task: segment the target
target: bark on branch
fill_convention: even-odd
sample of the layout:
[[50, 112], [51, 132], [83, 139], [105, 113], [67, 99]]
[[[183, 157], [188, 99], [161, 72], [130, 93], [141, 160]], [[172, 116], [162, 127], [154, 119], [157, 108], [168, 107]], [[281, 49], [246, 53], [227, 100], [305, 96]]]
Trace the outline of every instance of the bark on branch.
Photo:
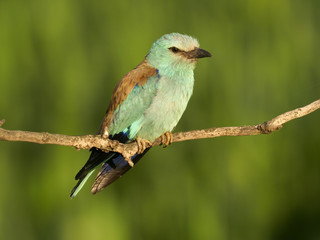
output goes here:
[[[117, 141], [102, 138], [100, 135], [94, 135], [72, 136], [57, 134], [53, 134], [45, 132], [37, 133], [39, 132], [34, 132], [15, 130], [8, 130], [1, 128], [5, 121], [4, 119], [0, 121], [0, 140], [7, 141], [16, 141], [29, 142], [41, 144], [52, 144], [66, 146], [71, 146], [77, 149], [90, 149], [93, 147], [99, 148], [105, 151], [112, 151], [121, 153], [127, 160], [136, 153], [138, 149], [136, 142], [128, 144], [122, 144]], [[315, 111], [320, 108], [320, 99], [307, 105], [282, 114], [268, 121], [261, 124], [247, 126], [211, 128], [202, 130], [196, 130], [185, 132], [173, 133], [173, 142], [179, 142], [189, 140], [208, 138], [212, 138], [224, 136], [244, 136], [264, 134], [268, 134], [280, 129], [284, 123], [288, 122], [294, 119], [302, 117]], [[153, 143], [153, 147], [161, 144], [161, 138], [157, 138]]]

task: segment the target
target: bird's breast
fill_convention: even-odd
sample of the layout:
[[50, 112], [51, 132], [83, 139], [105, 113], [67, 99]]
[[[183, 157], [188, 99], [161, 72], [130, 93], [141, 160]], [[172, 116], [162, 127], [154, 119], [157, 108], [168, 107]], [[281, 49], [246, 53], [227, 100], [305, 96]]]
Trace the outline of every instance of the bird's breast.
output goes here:
[[186, 108], [188, 102], [192, 94], [194, 81], [193, 76], [186, 78], [176, 78], [160, 76], [157, 93], [152, 102], [149, 108], [145, 111], [144, 116], [143, 124], [140, 130], [137, 134], [138, 137], [148, 139], [152, 141], [167, 131], [171, 131], [177, 124]]

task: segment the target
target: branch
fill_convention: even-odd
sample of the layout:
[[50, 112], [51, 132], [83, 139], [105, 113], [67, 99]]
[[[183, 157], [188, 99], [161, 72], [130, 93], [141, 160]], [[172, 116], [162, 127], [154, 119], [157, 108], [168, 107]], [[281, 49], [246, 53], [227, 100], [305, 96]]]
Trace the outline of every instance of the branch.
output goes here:
[[[69, 135], [54, 134], [43, 132], [43, 133], [14, 130], [8, 130], [1, 128], [5, 121], [4, 119], [0, 121], [0, 140], [7, 141], [16, 141], [29, 142], [41, 144], [52, 144], [66, 146], [71, 146], [77, 149], [90, 149], [94, 147], [107, 151], [112, 151], [121, 153], [126, 159], [130, 159], [138, 150], [138, 146], [135, 142], [127, 144], [122, 144], [117, 141], [103, 138], [99, 135], [67, 136]], [[300, 118], [313, 112], [320, 108], [320, 99], [319, 99], [306, 106], [284, 113], [268, 121], [261, 124], [237, 127], [230, 127], [210, 128], [208, 129], [174, 133], [173, 136], [173, 142], [179, 142], [189, 140], [227, 136], [244, 136], [266, 134], [273, 132], [280, 129], [282, 125], [294, 119]], [[159, 137], [153, 142], [153, 146], [161, 145], [161, 138]]]

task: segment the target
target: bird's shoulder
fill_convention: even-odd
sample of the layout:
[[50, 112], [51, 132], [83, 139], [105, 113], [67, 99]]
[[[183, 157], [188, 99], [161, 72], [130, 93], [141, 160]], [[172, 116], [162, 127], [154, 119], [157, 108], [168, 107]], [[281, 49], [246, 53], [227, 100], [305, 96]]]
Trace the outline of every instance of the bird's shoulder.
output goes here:
[[114, 112], [122, 102], [124, 102], [135, 86], [141, 86], [145, 85], [148, 79], [153, 76], [157, 75], [157, 69], [152, 66], [148, 63], [145, 58], [138, 66], [126, 74], [117, 85], [114, 90], [112, 96], [111, 100], [109, 105], [104, 119], [102, 123], [99, 132], [101, 135], [108, 134], [108, 129], [111, 123]]

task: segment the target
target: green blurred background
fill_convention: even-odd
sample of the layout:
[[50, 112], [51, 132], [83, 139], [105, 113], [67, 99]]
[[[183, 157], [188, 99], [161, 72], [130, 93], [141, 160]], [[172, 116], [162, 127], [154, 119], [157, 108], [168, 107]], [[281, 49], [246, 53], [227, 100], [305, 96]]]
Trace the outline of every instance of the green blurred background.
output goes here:
[[[0, 118], [7, 119], [4, 128], [78, 135], [96, 133], [103, 117], [114, 87], [121, 77], [141, 61], [154, 41], [165, 33], [176, 32], [189, 34], [199, 39], [201, 47], [213, 53], [213, 58], [200, 60], [195, 72], [196, 80], [193, 96], [184, 115], [175, 131], [182, 131], [220, 126], [235, 126], [261, 123], [281, 113], [308, 104], [320, 97], [320, 2], [316, 0], [278, 0], [212, 1], [168, 0], [155, 2], [147, 0], [128, 1], [22, 0], [1, 0], [0, 5]], [[149, 152], [132, 171], [94, 197], [90, 193], [91, 180], [74, 200], [69, 200], [69, 193], [75, 183], [74, 176], [88, 158], [88, 151], [59, 146], [24, 143], [0, 142], [0, 239], [110, 239], [114, 240], [159, 239], [236, 239], [257, 240], [280, 239], [320, 239], [320, 110], [303, 118], [288, 123], [281, 131], [268, 135], [244, 137], [229, 137], [176, 143], [165, 149], [158, 147]]]

